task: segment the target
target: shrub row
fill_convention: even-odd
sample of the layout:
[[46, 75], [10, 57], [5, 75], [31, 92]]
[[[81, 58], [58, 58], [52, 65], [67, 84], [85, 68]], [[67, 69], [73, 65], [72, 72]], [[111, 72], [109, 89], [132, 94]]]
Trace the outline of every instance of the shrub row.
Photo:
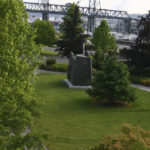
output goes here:
[[52, 58], [48, 59], [48, 61], [47, 59], [46, 64], [42, 64], [40, 67], [40, 69], [51, 71], [52, 71], [67, 72], [68, 68], [68, 64], [62, 63], [56, 63], [56, 59]]
[[150, 86], [150, 78], [146, 77], [132, 76], [130, 76], [130, 79], [132, 83], [145, 85], [146, 86]]

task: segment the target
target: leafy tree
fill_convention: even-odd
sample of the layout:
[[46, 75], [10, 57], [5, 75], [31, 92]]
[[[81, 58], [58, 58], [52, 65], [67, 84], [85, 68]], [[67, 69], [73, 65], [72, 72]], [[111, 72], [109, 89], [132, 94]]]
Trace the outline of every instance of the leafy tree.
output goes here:
[[87, 35], [84, 35], [83, 20], [81, 18], [82, 15], [81, 14], [79, 8], [80, 7], [73, 3], [68, 9], [66, 14], [63, 19], [65, 21], [61, 24], [60, 28], [60, 32], [61, 30], [62, 35], [60, 39], [57, 43], [57, 50], [61, 55], [69, 57], [71, 52], [73, 52], [75, 54], [79, 54], [83, 53], [83, 44], [86, 40]]
[[[39, 62], [37, 58], [40, 54], [40, 50], [36, 46], [34, 43], [34, 34], [33, 30], [27, 21], [27, 15], [25, 12], [25, 8], [21, 0], [1, 0], [0, 3], [0, 150], [23, 150], [25, 145], [29, 149], [42, 149], [42, 145], [40, 142], [40, 137], [36, 136], [32, 127], [32, 116], [35, 116], [39, 114], [38, 109], [38, 103], [30, 96], [31, 94], [32, 88], [34, 84], [35, 75], [34, 71], [38, 66]], [[25, 134], [24, 131], [28, 125], [32, 131], [31, 133]]]
[[124, 49], [121, 51], [121, 55], [127, 59], [127, 63], [129, 66], [132, 72], [132, 74], [135, 74], [143, 76], [144, 75], [150, 75], [150, 12], [148, 15], [144, 16], [140, 19], [138, 24], [139, 32], [138, 38], [136, 39], [136, 43], [132, 45], [129, 49]]
[[108, 24], [106, 20], [102, 20], [100, 24], [97, 28], [95, 28], [93, 35], [92, 42], [94, 46], [95, 53], [93, 61], [93, 65], [95, 69], [101, 69], [101, 65], [102, 67], [104, 62], [107, 58], [108, 56], [109, 54], [109, 56], [114, 54], [115, 52], [116, 54], [116, 43], [115, 38], [111, 35], [110, 30]]
[[36, 35], [37, 35], [35, 39], [36, 43], [41, 44], [47, 45], [48, 46], [52, 46], [56, 40], [55, 34], [55, 30], [53, 25], [49, 22], [45, 20], [42, 20], [38, 19], [31, 25], [35, 27], [33, 28], [36, 28]]
[[134, 127], [128, 124], [124, 124], [126, 125], [123, 125], [121, 131], [122, 133], [118, 135], [113, 135], [107, 136], [104, 140], [100, 142], [93, 148], [90, 150], [150, 150], [150, 131], [146, 131], [138, 127]]
[[124, 63], [118, 62], [117, 61], [115, 57], [111, 57], [107, 59], [104, 64], [100, 71], [97, 71], [91, 84], [93, 88], [87, 91], [92, 98], [93, 96], [96, 100], [100, 101], [116, 102], [131, 102], [135, 100], [135, 97], [133, 92], [130, 86], [129, 77], [128, 67]]

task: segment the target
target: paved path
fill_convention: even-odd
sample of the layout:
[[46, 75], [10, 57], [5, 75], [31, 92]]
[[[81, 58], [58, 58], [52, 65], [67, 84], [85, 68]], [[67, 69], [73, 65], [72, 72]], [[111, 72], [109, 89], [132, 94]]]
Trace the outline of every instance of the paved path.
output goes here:
[[56, 74], [66, 74], [66, 72], [62, 72], [54, 71], [50, 71], [39, 69], [34, 73], [37, 74], [41, 74], [39, 73], [43, 74], [45, 73]]
[[[131, 84], [131, 86], [145, 91], [150, 92], [150, 87], [138, 84]], [[49, 73], [52, 74], [50, 73], [56, 74], [54, 73], [59, 74], [66, 74], [66, 72], [62, 72], [50, 71], [43, 70], [39, 69], [40, 70], [36, 71], [36, 75], [37, 74], [43, 73], [41, 74], [45, 73]]]
[[138, 84], [131, 84], [131, 86], [145, 91], [150, 92], [150, 87]]
[[[67, 57], [63, 56], [65, 57], [59, 56], [45, 56], [43, 57], [50, 58], [55, 58], [58, 64], [59, 63], [64, 63], [68, 64], [68, 60], [69, 61]], [[42, 48], [42, 49], [51, 51], [56, 52], [55, 49], [57, 48], [47, 47], [49, 46], [45, 46], [43, 47]]]

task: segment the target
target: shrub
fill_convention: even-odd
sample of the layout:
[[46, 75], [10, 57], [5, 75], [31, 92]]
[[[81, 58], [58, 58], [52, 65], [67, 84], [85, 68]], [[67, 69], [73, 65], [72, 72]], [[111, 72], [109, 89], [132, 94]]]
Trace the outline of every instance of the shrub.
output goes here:
[[45, 65], [43, 63], [40, 67], [40, 69], [51, 71], [56, 71], [63, 72], [67, 72], [68, 68], [68, 64], [60, 63], [55, 63], [57, 64], [49, 65]]
[[55, 64], [54, 64], [52, 69], [55, 71], [66, 72], [67, 72], [68, 68], [68, 64], [62, 63], [57, 63]]
[[54, 58], [50, 58], [46, 60], [46, 65], [50, 65], [51, 66], [55, 64], [56, 63], [56, 59]]
[[150, 86], [150, 78], [148, 77], [135, 76], [131, 75], [133, 76], [130, 76], [130, 79], [132, 83], [145, 85], [148, 86]]
[[106, 100], [112, 102], [125, 102], [123, 101], [131, 102], [135, 100], [136, 98], [133, 91], [130, 86], [129, 78], [129, 74], [127, 66], [123, 63], [119, 62], [116, 61], [116, 58], [112, 57], [114, 58], [109, 58], [105, 63], [101, 71], [97, 71], [94, 76], [94, 78], [91, 84], [93, 88], [87, 91], [91, 97], [93, 97], [101, 101]]
[[99, 143], [93, 148], [90, 150], [150, 150], [150, 131], [146, 131], [138, 127], [134, 127], [128, 124], [127, 124], [123, 126], [121, 130], [122, 133], [118, 135], [114, 135], [108, 136], [101, 142]]
[[133, 83], [139, 84], [141, 79], [141, 77], [137, 76], [135, 76], [131, 75], [130, 77], [130, 81]]
[[150, 86], [150, 79], [144, 79], [140, 80], [140, 83], [147, 86]]

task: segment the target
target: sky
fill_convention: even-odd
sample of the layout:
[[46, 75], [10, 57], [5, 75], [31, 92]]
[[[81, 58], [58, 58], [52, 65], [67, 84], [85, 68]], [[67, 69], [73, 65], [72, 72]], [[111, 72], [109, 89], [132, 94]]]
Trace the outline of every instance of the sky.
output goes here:
[[[101, 2], [101, 7], [102, 9], [106, 9], [119, 10], [126, 11], [131, 14], [131, 13], [140, 14], [147, 14], [150, 9], [150, 0], [100, 0], [100, 4]], [[75, 3], [79, 1], [80, 1], [79, 4], [81, 6], [88, 6], [89, 4], [89, 0], [49, 0], [51, 4], [62, 4], [75, 2]], [[39, 0], [24, 0], [22, 1], [29, 2], [36, 2]], [[96, 0], [98, 1], [99, 1], [99, 0]]]

